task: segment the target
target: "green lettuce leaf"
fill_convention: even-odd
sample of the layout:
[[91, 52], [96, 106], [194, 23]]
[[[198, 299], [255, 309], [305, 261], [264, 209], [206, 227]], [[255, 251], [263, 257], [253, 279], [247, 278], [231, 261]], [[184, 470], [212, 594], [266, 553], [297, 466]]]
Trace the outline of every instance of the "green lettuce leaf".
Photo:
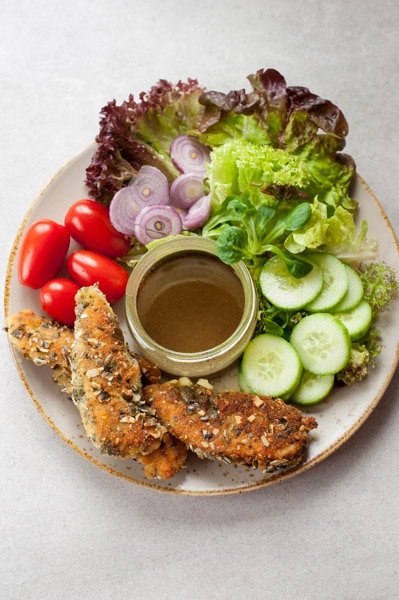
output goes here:
[[278, 189], [290, 189], [290, 202], [295, 202], [295, 190], [298, 201], [307, 197], [311, 202], [316, 196], [320, 200], [335, 207], [341, 204], [350, 207], [354, 207], [349, 195], [349, 188], [354, 171], [345, 164], [341, 164], [329, 156], [311, 155], [308, 148], [305, 155], [296, 154], [268, 145], [259, 146], [240, 137], [226, 142], [211, 153], [211, 162], [208, 168], [208, 175], [214, 209], [222, 204], [229, 195], [247, 195], [255, 205], [262, 204], [275, 205], [278, 201]]
[[289, 235], [284, 242], [286, 249], [292, 253], [300, 253], [307, 249], [324, 251], [334, 255], [348, 262], [356, 263], [377, 258], [378, 254], [378, 243], [374, 237], [367, 238], [368, 226], [365, 220], [361, 221], [359, 229], [357, 229], [351, 212], [341, 206], [337, 207], [333, 214], [329, 217], [329, 207], [315, 199], [312, 206], [312, 214], [305, 226]]

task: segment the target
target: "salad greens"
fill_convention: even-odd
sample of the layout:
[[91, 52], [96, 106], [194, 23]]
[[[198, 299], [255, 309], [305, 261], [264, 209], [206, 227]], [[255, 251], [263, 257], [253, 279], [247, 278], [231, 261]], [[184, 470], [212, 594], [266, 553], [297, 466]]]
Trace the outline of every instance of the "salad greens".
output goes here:
[[238, 138], [227, 142], [213, 150], [208, 173], [213, 205], [216, 209], [230, 194], [246, 194], [254, 203], [265, 202], [274, 205], [285, 192], [288, 187], [290, 191], [290, 201], [296, 198], [308, 198], [312, 201], [316, 196], [319, 201], [334, 208], [339, 205], [353, 209], [354, 204], [349, 195], [349, 188], [353, 175], [353, 170], [346, 166], [338, 163], [329, 156], [305, 156], [267, 145], [257, 145], [242, 138]]
[[[252, 90], [233, 90], [227, 93], [206, 90], [193, 79], [175, 84], [162, 80], [137, 99], [131, 96], [119, 105], [113, 99], [102, 110], [96, 151], [86, 171], [86, 183], [93, 197], [107, 206], [116, 192], [129, 183], [143, 165], [151, 165], [160, 169], [171, 184], [180, 174], [170, 156], [170, 145], [177, 136], [188, 135], [209, 148], [210, 156], [204, 189], [211, 194], [212, 210], [211, 217], [199, 233], [215, 241], [219, 258], [229, 265], [243, 259], [249, 268], [257, 286], [262, 265], [273, 255], [280, 256], [291, 274], [299, 278], [305, 276], [313, 267], [307, 260], [309, 251], [332, 254], [355, 266], [361, 276], [364, 288], [364, 298], [371, 306], [374, 320], [389, 304], [397, 292], [398, 284], [394, 271], [383, 262], [358, 267], [365, 261], [376, 260], [378, 253], [377, 240], [367, 237], [368, 224], [364, 220], [356, 227], [354, 215], [357, 206], [350, 193], [356, 169], [353, 159], [343, 152], [348, 125], [342, 111], [331, 102], [314, 94], [304, 87], [288, 86], [283, 76], [274, 69], [260, 70], [248, 77]], [[364, 379], [382, 348], [378, 332], [373, 325], [362, 339], [352, 343], [351, 358], [345, 369], [335, 376], [346, 385]], [[289, 339], [293, 328], [308, 313], [304, 310], [286, 311], [273, 305], [259, 292], [260, 302], [256, 334], [268, 333]], [[134, 238], [131, 252], [121, 261], [136, 262]]]
[[255, 279], [257, 279], [258, 271], [265, 263], [265, 253], [273, 253], [282, 257], [290, 273], [297, 277], [305, 276], [312, 268], [309, 263], [291, 254], [275, 244], [287, 232], [292, 232], [304, 226], [311, 216], [311, 208], [309, 203], [304, 202], [289, 211], [282, 212], [273, 207], [262, 205], [255, 207], [248, 199], [244, 197], [228, 197], [203, 228], [202, 235], [216, 240], [216, 245], [218, 256], [224, 263], [231, 264], [243, 259], [250, 269]]

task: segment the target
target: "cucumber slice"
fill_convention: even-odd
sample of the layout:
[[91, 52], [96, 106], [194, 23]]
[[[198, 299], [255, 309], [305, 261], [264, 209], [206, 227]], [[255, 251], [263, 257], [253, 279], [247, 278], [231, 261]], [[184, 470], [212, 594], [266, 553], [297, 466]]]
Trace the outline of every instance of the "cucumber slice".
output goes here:
[[242, 363], [239, 364], [238, 373], [238, 381], [240, 389], [243, 393], [252, 393], [252, 392], [246, 381], [242, 372]]
[[364, 290], [362, 282], [360, 277], [356, 271], [351, 267], [343, 262], [345, 268], [348, 279], [349, 285], [348, 290], [344, 297], [338, 304], [334, 306], [331, 312], [335, 313], [339, 313], [351, 310], [357, 306], [361, 301], [364, 294]]
[[323, 313], [317, 313], [303, 318], [293, 329], [290, 340], [297, 352], [305, 369], [310, 372], [319, 375], [334, 374], [343, 369], [347, 364], [350, 358], [351, 344], [349, 333], [343, 324], [332, 315]]
[[311, 262], [315, 263], [321, 270], [323, 275], [323, 286], [319, 295], [314, 300], [307, 304], [306, 309], [312, 312], [327, 312], [339, 302], [343, 299], [348, 290], [349, 284], [344, 264], [334, 256], [327, 254], [311, 254]]
[[363, 337], [370, 327], [372, 320], [372, 313], [370, 305], [366, 301], [362, 300], [353, 310], [347, 312], [333, 315], [346, 327], [352, 340], [357, 340]]
[[318, 403], [328, 396], [334, 384], [334, 375], [330, 374], [322, 375], [317, 375], [304, 370], [299, 386], [292, 395], [291, 400], [297, 404], [310, 406]]
[[305, 306], [319, 294], [323, 285], [323, 278], [321, 270], [316, 264], [309, 274], [301, 278], [296, 278], [289, 273], [282, 258], [276, 256], [269, 260], [263, 268], [261, 272], [259, 281], [262, 293], [269, 301], [277, 307], [288, 310], [296, 310]]
[[[248, 393], [252, 394], [254, 393], [246, 381], [242, 372], [242, 361], [239, 365], [238, 376], [238, 381], [240, 389], [243, 393]], [[280, 397], [282, 400], [287, 401], [289, 400], [291, 396], [291, 392], [286, 394], [281, 394]]]
[[241, 367], [244, 380], [253, 393], [263, 395], [276, 397], [288, 395], [298, 386], [302, 372], [302, 366], [297, 353], [291, 344], [282, 338], [269, 334], [262, 334], [251, 341], [244, 352]]

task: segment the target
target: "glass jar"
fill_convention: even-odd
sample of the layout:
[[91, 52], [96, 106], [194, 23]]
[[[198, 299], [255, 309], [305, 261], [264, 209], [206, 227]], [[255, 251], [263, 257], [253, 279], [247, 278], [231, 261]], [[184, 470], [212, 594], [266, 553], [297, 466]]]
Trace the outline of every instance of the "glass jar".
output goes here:
[[140, 288], [146, 276], [158, 266], [168, 260], [188, 253], [209, 255], [216, 258], [216, 245], [214, 241], [198, 236], [189, 236], [177, 238], [171, 238], [159, 243], [147, 252], [139, 261], [132, 272], [127, 285], [125, 306], [128, 325], [142, 355], [166, 372], [178, 376], [198, 377], [207, 376], [222, 370], [232, 364], [243, 352], [252, 337], [256, 323], [258, 308], [257, 293], [251, 276], [243, 261], [230, 266], [238, 278], [242, 287], [244, 299], [242, 317], [236, 329], [226, 340], [211, 348], [197, 352], [180, 352], [166, 348], [151, 338], [142, 325], [138, 313], [137, 300]]

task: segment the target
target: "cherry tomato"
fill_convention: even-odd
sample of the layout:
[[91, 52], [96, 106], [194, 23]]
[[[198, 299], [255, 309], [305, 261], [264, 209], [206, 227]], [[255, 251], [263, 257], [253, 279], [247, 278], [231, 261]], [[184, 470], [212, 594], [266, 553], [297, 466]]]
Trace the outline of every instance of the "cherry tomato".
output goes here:
[[66, 265], [71, 278], [81, 286], [89, 286], [97, 283], [100, 289], [111, 303], [117, 301], [124, 295], [128, 278], [128, 273], [119, 265], [109, 258], [89, 250], [78, 250], [69, 255]]
[[44, 285], [40, 292], [40, 299], [43, 310], [53, 319], [61, 323], [72, 326], [75, 320], [75, 296], [80, 287], [74, 282], [65, 278], [57, 278], [49, 281]]
[[71, 236], [83, 246], [88, 249], [96, 251], [102, 254], [113, 258], [125, 255], [129, 249], [129, 244], [125, 236], [117, 231], [110, 222], [108, 208], [101, 204], [95, 201], [83, 199], [76, 202], [71, 206], [66, 215], [64, 222]]
[[62, 266], [66, 256], [70, 241], [70, 237], [67, 229], [62, 225], [48, 219], [44, 219], [35, 222], [29, 227], [23, 240], [19, 255], [18, 270], [18, 276], [21, 284], [37, 289], [41, 287], [56, 275]]

